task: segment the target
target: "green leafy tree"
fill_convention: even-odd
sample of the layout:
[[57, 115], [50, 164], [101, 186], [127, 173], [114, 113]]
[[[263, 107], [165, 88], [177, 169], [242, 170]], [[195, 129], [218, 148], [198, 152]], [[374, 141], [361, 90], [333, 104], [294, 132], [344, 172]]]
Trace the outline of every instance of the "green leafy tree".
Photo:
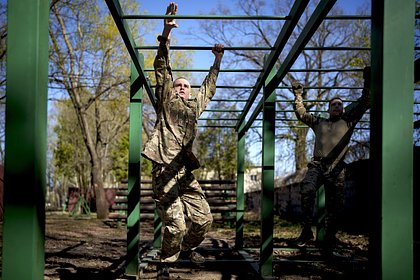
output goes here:
[[[108, 208], [104, 190], [104, 180], [110, 167], [107, 158], [114, 143], [127, 124], [129, 118], [127, 113], [129, 86], [129, 57], [113, 21], [109, 13], [104, 6], [93, 0], [60, 1], [56, 0], [51, 3], [50, 37], [51, 41], [50, 69], [50, 78], [52, 86], [61, 89], [58, 93], [66, 93], [70, 100], [79, 129], [79, 133], [82, 139], [89, 158], [90, 182], [96, 198], [97, 215], [101, 220], [108, 217]], [[137, 5], [125, 3], [125, 8], [129, 11], [137, 10]]]
[[[206, 121], [206, 127], [201, 130], [197, 138], [197, 155], [200, 161], [202, 168], [197, 171], [199, 178], [207, 178], [213, 174], [214, 174], [212, 179], [225, 180], [235, 180], [237, 172], [237, 134], [229, 125], [229, 121], [217, 121], [217, 120], [235, 117], [230, 112], [224, 113], [217, 112], [210, 115], [210, 119], [214, 119]], [[250, 161], [246, 160], [245, 166], [250, 167]], [[235, 105], [227, 109], [235, 110]]]

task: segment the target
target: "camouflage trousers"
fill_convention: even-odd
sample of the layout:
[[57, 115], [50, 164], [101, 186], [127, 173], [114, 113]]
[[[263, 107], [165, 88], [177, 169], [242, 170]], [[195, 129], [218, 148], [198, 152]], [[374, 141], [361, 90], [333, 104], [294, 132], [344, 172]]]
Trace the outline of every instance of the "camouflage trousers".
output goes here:
[[[152, 177], [153, 192], [157, 211], [163, 223], [163, 237], [161, 249], [161, 262], [173, 262], [177, 260], [182, 249], [184, 251], [196, 248], [204, 239], [211, 226], [213, 219], [209, 205], [199, 184], [192, 173], [184, 167], [178, 168], [173, 168], [169, 166], [157, 164], [153, 164]], [[186, 220], [184, 215], [186, 215], [190, 222], [189, 228], [187, 230]]]
[[308, 164], [308, 170], [302, 183], [301, 192], [301, 201], [303, 216], [303, 222], [302, 226], [309, 229], [312, 225], [314, 210], [315, 199], [317, 190], [323, 185], [325, 190], [325, 203], [326, 213], [325, 220], [326, 238], [333, 238], [337, 231], [337, 217], [342, 210], [344, 205], [344, 194], [345, 168], [346, 164], [342, 161], [337, 164], [334, 169], [328, 172], [329, 164], [319, 161], [313, 161]]

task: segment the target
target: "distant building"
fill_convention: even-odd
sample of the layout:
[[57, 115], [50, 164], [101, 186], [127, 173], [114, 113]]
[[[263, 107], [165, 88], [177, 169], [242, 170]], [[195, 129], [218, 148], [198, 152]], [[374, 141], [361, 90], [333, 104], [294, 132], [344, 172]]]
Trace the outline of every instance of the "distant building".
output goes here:
[[245, 175], [244, 182], [245, 180], [244, 187], [244, 193], [247, 193], [260, 190], [261, 188], [261, 173], [262, 167], [260, 166], [252, 166], [245, 171]]

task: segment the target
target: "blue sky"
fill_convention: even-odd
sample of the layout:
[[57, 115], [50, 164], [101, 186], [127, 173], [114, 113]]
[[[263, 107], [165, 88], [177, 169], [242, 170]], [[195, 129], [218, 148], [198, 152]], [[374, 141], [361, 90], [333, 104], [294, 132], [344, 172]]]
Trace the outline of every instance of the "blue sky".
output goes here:
[[[179, 5], [179, 14], [185, 14], [187, 15], [200, 13], [205, 14], [216, 7], [218, 3], [222, 3], [230, 7], [234, 7], [236, 2], [231, 0], [227, 1], [223, 1], [217, 0], [218, 1], [205, 0], [207, 1], [199, 0], [180, 0], [175, 2]], [[161, 14], [166, 11], [166, 7], [170, 1], [158, 0], [152, 1], [137, 1], [141, 6], [142, 9], [147, 9], [149, 14]], [[369, 2], [368, 0], [338, 0], [335, 4], [344, 8], [347, 12], [351, 13], [355, 12], [357, 8]], [[274, 1], [265, 1], [269, 3]]]
[[[215, 0], [180, 0], [176, 2], [179, 8], [178, 15], [190, 15], [209, 14], [216, 11], [217, 6], [220, 4], [227, 6], [231, 9], [233, 15], [240, 15], [241, 13], [240, 9], [236, 6], [239, 1], [229, 0], [228, 1]], [[180, 26], [180, 28], [174, 31], [174, 35], [178, 40], [176, 45], [203, 45], [198, 43], [183, 34], [187, 31], [197, 26], [197, 20], [181, 19], [176, 20]], [[137, 0], [140, 6], [140, 10], [148, 14], [157, 15], [165, 14], [167, 5], [171, 1], [163, 0], [144, 1]], [[337, 0], [335, 5], [342, 7], [347, 15], [357, 14], [357, 8], [369, 6], [370, 0]], [[194, 62], [194, 68], [207, 68], [212, 61], [212, 56], [210, 52], [200, 51], [193, 52]], [[156, 35], [161, 33], [162, 27], [162, 20], [148, 20], [156, 22], [156, 28], [146, 38], [145, 45], [156, 45]], [[269, 0], [267, 1], [267, 8], [275, 1]], [[268, 8], [265, 15], [273, 15]]]

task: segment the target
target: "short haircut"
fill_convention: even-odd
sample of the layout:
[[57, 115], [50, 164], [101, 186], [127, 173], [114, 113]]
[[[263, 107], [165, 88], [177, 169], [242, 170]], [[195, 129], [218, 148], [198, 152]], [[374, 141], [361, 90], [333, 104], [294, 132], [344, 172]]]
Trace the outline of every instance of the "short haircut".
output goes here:
[[329, 103], [329, 108], [330, 106], [332, 102], [332, 101], [336, 100], [340, 100], [343, 104], [344, 102], [339, 96], [335, 96], [330, 99], [328, 105]]
[[[184, 80], [188, 81], [189, 84], [188, 78], [187, 80], [185, 77], [181, 76], [179, 77], [177, 77], [173, 82], [174, 85], [176, 81], [180, 79], [184, 79]], [[191, 89], [191, 84], [190, 87]]]

